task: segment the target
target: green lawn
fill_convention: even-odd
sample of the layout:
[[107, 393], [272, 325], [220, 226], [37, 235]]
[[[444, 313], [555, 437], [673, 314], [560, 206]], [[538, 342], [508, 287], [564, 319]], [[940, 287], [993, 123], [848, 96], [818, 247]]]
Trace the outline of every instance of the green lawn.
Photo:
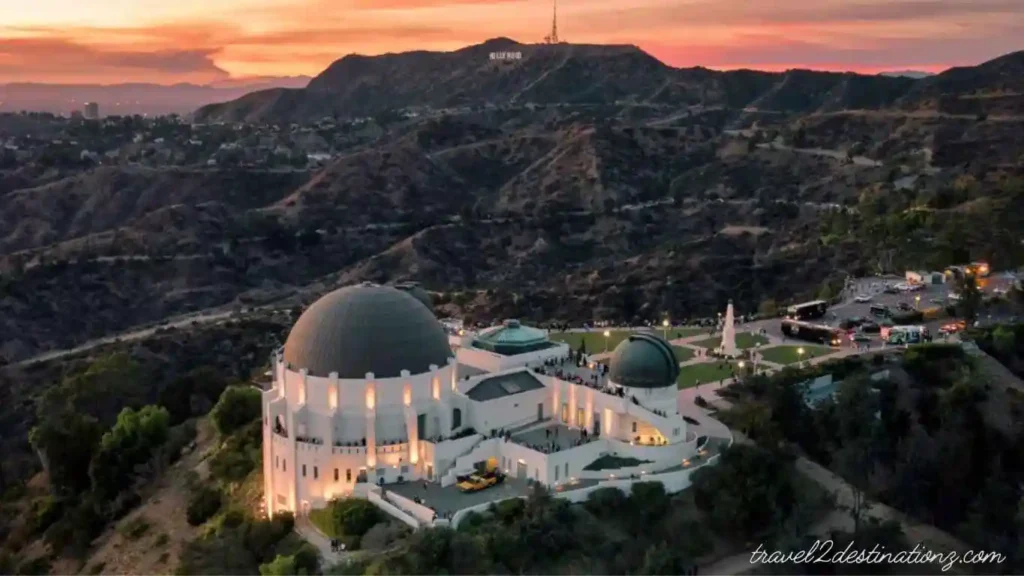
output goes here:
[[[792, 345], [783, 345], [762, 350], [761, 353], [763, 360], [777, 364], [786, 365], [833, 353], [836, 351], [828, 347], [809, 345], [802, 346]], [[804, 351], [804, 354], [798, 354], [801, 347]]]
[[725, 361], [714, 361], [705, 363], [693, 364], [682, 367], [677, 381], [679, 389], [689, 388], [697, 385], [712, 382], [717, 382], [723, 379], [732, 377], [734, 367], [732, 363]]
[[[597, 329], [591, 332], [553, 332], [549, 334], [550, 341], [567, 342], [572, 350], [578, 350], [581, 343], [585, 342], [587, 354], [597, 354], [605, 352], [607, 344], [607, 351], [611, 352], [622, 341], [635, 332], [626, 330], [610, 330], [610, 336], [606, 338], [603, 330]], [[668, 339], [670, 340], [687, 337], [700, 333], [700, 329], [694, 328], [674, 328], [668, 330]], [[655, 332], [661, 336], [665, 335], [665, 330], [659, 329]], [[685, 361], [681, 357], [679, 361]]]
[[342, 536], [339, 531], [333, 517], [333, 511], [329, 504], [327, 507], [314, 509], [309, 510], [309, 519], [319, 530], [331, 538], [338, 538]]
[[672, 346], [674, 352], [679, 362], [685, 362], [693, 358], [695, 354], [692, 349], [686, 347], [678, 346]]
[[[744, 332], [736, 334], [736, 344], [737, 348], [742, 350], [752, 348], [759, 344], [764, 345], [769, 342], [767, 337], [751, 333]], [[712, 349], [717, 348], [721, 343], [721, 335], [715, 337], [702, 340], [690, 344], [703, 348]]]

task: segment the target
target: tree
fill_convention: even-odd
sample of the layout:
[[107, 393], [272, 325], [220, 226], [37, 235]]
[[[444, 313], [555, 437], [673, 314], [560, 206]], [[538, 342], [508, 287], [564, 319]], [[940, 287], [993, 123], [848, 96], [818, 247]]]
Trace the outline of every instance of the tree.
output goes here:
[[101, 439], [99, 448], [90, 464], [89, 473], [93, 490], [102, 497], [111, 498], [129, 486], [137, 472], [136, 468], [150, 460], [167, 440], [169, 432], [169, 414], [165, 408], [150, 405], [138, 411], [126, 407], [119, 415], [116, 423]]
[[847, 480], [851, 488], [852, 498], [849, 508], [854, 524], [854, 535], [858, 533], [867, 504], [865, 491], [869, 482], [874, 463], [871, 446], [875, 440], [877, 402], [870, 390], [869, 382], [862, 378], [851, 378], [842, 382], [838, 392], [836, 404], [836, 414], [838, 418], [838, 433], [841, 446], [835, 455], [836, 465], [842, 477]]
[[38, 454], [47, 473], [55, 493], [72, 495], [86, 490], [89, 486], [89, 464], [99, 444], [102, 434], [102, 429], [95, 418], [72, 411], [68, 411], [59, 418], [48, 418], [30, 431], [29, 440]]
[[959, 315], [969, 323], [973, 322], [976, 318], [980, 309], [982, 301], [982, 295], [975, 278], [973, 274], [965, 274], [958, 277], [956, 283], [956, 289], [959, 299], [957, 302], [957, 308]]
[[262, 402], [261, 393], [256, 389], [246, 386], [231, 386], [224, 391], [211, 413], [211, 417], [220, 434], [229, 435], [237, 429], [254, 420], [259, 419], [262, 411]]
[[777, 315], [777, 305], [774, 299], [766, 299], [761, 302], [759, 306], [758, 311], [761, 316], [770, 317]]

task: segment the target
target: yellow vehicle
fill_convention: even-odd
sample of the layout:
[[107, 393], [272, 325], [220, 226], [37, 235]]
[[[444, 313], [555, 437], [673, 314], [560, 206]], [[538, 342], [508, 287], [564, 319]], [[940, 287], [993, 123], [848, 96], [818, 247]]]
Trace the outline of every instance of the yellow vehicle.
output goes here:
[[482, 490], [492, 486], [498, 483], [498, 479], [496, 475], [491, 474], [487, 475], [473, 474], [459, 481], [456, 486], [461, 492], [474, 492]]

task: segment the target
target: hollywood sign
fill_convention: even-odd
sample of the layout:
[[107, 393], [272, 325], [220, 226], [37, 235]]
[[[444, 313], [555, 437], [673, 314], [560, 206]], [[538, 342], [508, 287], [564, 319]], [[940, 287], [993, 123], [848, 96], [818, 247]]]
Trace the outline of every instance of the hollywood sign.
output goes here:
[[489, 56], [490, 56], [490, 60], [522, 60], [522, 52], [491, 52]]

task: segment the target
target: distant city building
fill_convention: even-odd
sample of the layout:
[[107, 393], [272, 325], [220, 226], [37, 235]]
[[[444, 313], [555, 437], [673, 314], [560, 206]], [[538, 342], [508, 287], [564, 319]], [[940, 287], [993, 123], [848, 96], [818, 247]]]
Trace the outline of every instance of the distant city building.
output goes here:
[[91, 120], [95, 120], [99, 119], [99, 107], [98, 103], [94, 102], [89, 102], [84, 105], [83, 114], [84, 118]]

